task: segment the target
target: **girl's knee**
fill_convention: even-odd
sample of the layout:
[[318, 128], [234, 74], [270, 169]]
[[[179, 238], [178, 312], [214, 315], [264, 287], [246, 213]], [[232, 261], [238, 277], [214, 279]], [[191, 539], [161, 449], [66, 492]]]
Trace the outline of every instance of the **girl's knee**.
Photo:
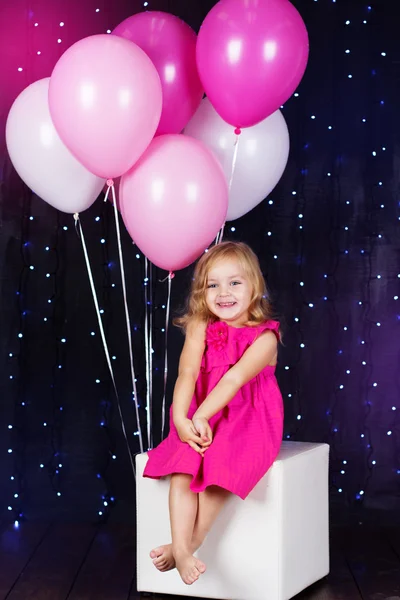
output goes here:
[[171, 475], [171, 480], [170, 485], [177, 489], [179, 489], [186, 490], [190, 488], [192, 477], [191, 475], [179, 473], [176, 473]]

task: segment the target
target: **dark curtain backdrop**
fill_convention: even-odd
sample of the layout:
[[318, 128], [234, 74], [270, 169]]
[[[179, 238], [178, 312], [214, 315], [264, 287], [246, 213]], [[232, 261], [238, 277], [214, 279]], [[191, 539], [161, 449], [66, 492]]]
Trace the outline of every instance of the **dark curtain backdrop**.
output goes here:
[[[295, 0], [310, 34], [310, 62], [297, 94], [283, 108], [291, 139], [290, 159], [283, 178], [270, 197], [245, 217], [228, 225], [226, 238], [248, 242], [259, 256], [285, 334], [277, 374], [285, 402], [285, 438], [331, 444], [331, 501], [339, 516], [378, 508], [390, 515], [400, 507], [400, 396], [399, 331], [400, 320], [399, 193], [400, 140], [398, 111], [400, 91], [397, 15], [394, 0], [362, 1]], [[71, 216], [59, 213], [30, 192], [19, 179], [9, 161], [4, 142], [4, 126], [11, 103], [26, 85], [49, 74], [63, 51], [80, 38], [112, 29], [124, 18], [144, 8], [142, 3], [122, 0], [16, 0], [0, 2], [1, 95], [0, 228], [0, 365], [1, 371], [0, 508], [14, 518], [95, 520], [99, 518], [133, 520], [134, 485], [101, 343], [80, 242]], [[112, 207], [101, 198], [82, 217], [106, 330], [132, 450], [139, 452], [131, 393], [128, 352]], [[144, 258], [124, 230], [123, 238], [142, 424], [145, 431]], [[166, 284], [160, 282], [167, 274], [154, 268], [151, 287], [153, 322], [154, 438], [159, 442], [163, 373]], [[148, 8], [169, 11], [183, 18], [197, 30], [214, 1], [150, 0]], [[177, 329], [170, 328], [168, 404], [183, 338]], [[179, 309], [187, 292], [191, 269], [177, 273], [172, 286], [172, 313]]]

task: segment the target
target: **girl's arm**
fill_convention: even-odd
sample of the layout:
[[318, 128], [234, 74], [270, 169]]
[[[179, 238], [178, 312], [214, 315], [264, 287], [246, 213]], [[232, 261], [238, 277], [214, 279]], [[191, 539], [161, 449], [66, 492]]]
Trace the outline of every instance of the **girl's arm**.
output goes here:
[[179, 365], [178, 377], [175, 385], [173, 399], [173, 419], [175, 426], [187, 419], [188, 410], [194, 393], [196, 381], [199, 374], [201, 362], [205, 347], [205, 334], [207, 323], [200, 321], [195, 321], [188, 324], [184, 346], [181, 355]]
[[268, 365], [276, 359], [277, 351], [277, 339], [275, 333], [269, 329], [261, 334], [252, 345], [248, 348], [240, 359], [221, 379], [194, 414], [193, 419], [204, 418], [208, 420], [225, 407], [236, 394], [240, 388], [252, 379]]

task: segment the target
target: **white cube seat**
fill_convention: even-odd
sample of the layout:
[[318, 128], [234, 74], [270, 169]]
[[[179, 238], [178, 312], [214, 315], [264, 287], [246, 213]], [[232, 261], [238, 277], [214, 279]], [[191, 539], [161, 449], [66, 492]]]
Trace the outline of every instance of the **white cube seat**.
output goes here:
[[273, 466], [245, 500], [232, 496], [222, 510], [204, 544], [197, 554], [207, 565], [207, 572], [190, 587], [183, 583], [176, 569], [166, 573], [157, 572], [149, 556], [150, 549], [171, 541], [168, 506], [169, 477], [157, 480], [142, 477], [148, 454], [136, 456], [137, 479], [137, 591], [231, 600], [288, 600], [329, 573], [328, 479], [329, 446], [325, 444], [294, 442], [283, 442], [280, 452]]

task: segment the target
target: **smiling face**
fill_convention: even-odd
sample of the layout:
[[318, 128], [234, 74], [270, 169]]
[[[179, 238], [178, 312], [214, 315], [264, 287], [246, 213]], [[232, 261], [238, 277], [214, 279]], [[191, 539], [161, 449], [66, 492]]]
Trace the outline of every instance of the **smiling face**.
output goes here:
[[252, 287], [245, 271], [239, 261], [234, 258], [225, 258], [215, 262], [209, 271], [206, 284], [206, 303], [209, 310], [219, 319], [234, 327], [239, 327], [244, 325], [249, 319], [249, 311], [252, 295]]

